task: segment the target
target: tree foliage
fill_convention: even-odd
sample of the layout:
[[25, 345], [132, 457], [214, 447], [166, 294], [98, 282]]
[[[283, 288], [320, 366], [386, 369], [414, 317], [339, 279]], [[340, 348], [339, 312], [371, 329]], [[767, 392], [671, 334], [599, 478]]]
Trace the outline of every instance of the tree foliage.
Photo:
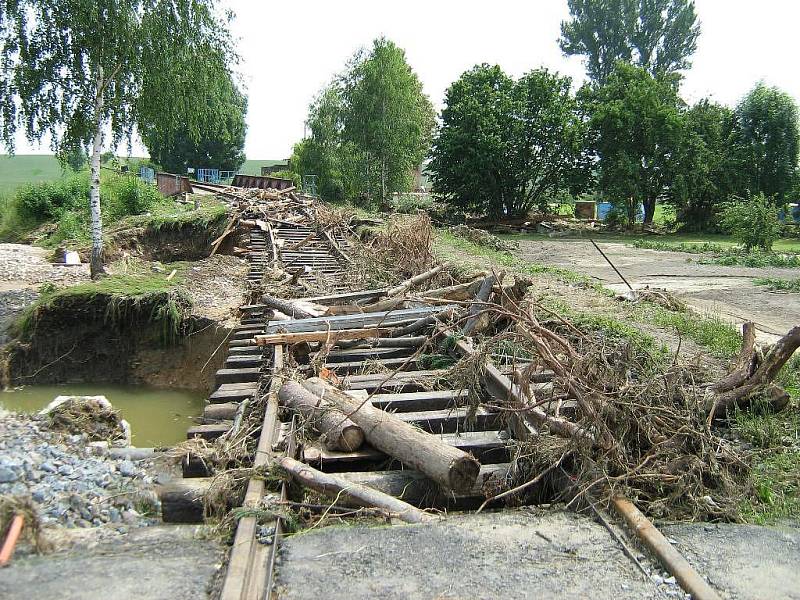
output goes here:
[[344, 81], [343, 140], [353, 144], [360, 152], [369, 192], [384, 200], [390, 192], [408, 190], [413, 170], [419, 166], [428, 151], [434, 126], [434, 111], [429, 99], [423, 92], [421, 82], [407, 62], [404, 51], [385, 38], [374, 40], [372, 50], [365, 56], [356, 58]]
[[600, 190], [614, 203], [623, 207], [629, 223], [633, 223], [639, 206], [644, 205], [644, 223], [652, 222], [657, 200], [664, 195], [672, 184], [678, 167], [684, 128], [680, 99], [672, 82], [651, 76], [645, 69], [619, 62], [605, 84], [588, 87], [582, 91], [585, 109], [589, 116], [592, 144], [598, 160]]
[[585, 129], [578, 113], [576, 101], [570, 91], [570, 79], [541, 69], [532, 71], [515, 81], [503, 72], [501, 67], [482, 64], [466, 72], [447, 90], [440, 128], [435, 138], [430, 169], [435, 190], [459, 208], [492, 217], [525, 215], [534, 205], [545, 210], [547, 195], [571, 184], [583, 156]]
[[735, 157], [731, 150], [734, 122], [733, 111], [729, 108], [704, 99], [684, 113], [684, 134], [678, 157], [676, 174], [668, 193], [668, 200], [675, 206], [678, 220], [687, 230], [706, 231], [715, 227], [718, 205], [735, 193], [738, 178]]
[[[160, 113], [148, 114], [155, 107], [149, 103], [141, 103], [139, 122], [139, 133], [153, 161], [169, 172], [185, 174], [187, 167], [210, 168], [232, 171], [238, 170], [245, 160], [244, 148], [246, 131], [247, 98], [238, 88], [227, 66], [219, 62], [216, 77], [208, 81], [209, 87], [204, 100], [206, 105], [200, 116], [202, 122], [198, 123], [197, 135], [193, 135], [186, 124], [190, 119], [185, 115], [165, 121]], [[178, 102], [177, 110], [196, 110], [195, 106], [186, 102]], [[146, 84], [142, 97], [149, 98], [150, 90]]]
[[771, 251], [774, 241], [780, 237], [781, 225], [778, 219], [776, 206], [762, 193], [742, 199], [735, 199], [725, 205], [722, 214], [722, 227], [730, 233], [749, 251], [757, 248], [767, 252]]
[[560, 47], [566, 55], [584, 55], [589, 78], [597, 82], [604, 82], [613, 71], [617, 61], [630, 62], [645, 69], [653, 75], [663, 75], [677, 72], [688, 68], [691, 55], [695, 52], [700, 29], [693, 2], [689, 0], [568, 0], [571, 20], [562, 22], [561, 29]]
[[142, 116], [158, 114], [163, 121], [182, 115], [191, 138], [197, 139], [209, 107], [204, 101], [209, 82], [217, 73], [210, 67], [218, 66], [221, 56], [228, 65], [234, 58], [226, 23], [219, 18], [213, 0], [20, 0], [4, 3], [0, 9], [0, 139], [12, 151], [15, 132], [21, 129], [31, 142], [47, 138], [60, 156], [77, 147], [91, 147], [92, 276], [102, 273], [102, 224], [100, 206], [100, 159], [106, 131], [110, 132], [112, 145], [128, 139]]
[[734, 141], [738, 164], [737, 168], [741, 179], [741, 186], [754, 194], [761, 193], [782, 203], [798, 179], [798, 153], [800, 149], [800, 132], [798, 128], [798, 108], [791, 96], [775, 87], [768, 87], [759, 82], [745, 97], [735, 109], [735, 134]]
[[385, 199], [390, 193], [409, 190], [413, 170], [419, 166], [428, 150], [434, 123], [433, 107], [422, 89], [421, 82], [406, 61], [404, 51], [388, 40], [381, 38], [374, 41], [372, 50], [358, 52], [349, 63], [344, 73], [336, 77], [312, 102], [307, 121], [307, 137], [295, 146], [291, 162], [292, 168], [304, 174], [314, 174], [319, 177], [318, 190], [323, 197], [333, 199], [362, 196]]

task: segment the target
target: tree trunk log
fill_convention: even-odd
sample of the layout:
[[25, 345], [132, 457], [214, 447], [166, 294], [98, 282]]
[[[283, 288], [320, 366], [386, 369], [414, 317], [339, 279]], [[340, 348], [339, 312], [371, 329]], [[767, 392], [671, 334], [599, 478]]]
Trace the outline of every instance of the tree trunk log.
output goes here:
[[380, 508], [407, 523], [421, 523], [434, 520], [433, 516], [399, 499], [372, 488], [348, 481], [340, 476], [321, 472], [303, 463], [289, 457], [279, 459], [279, 464], [297, 481], [306, 487], [325, 494], [333, 498], [346, 500], [359, 506]]
[[445, 265], [443, 264], [435, 267], [425, 272], [410, 278], [397, 286], [388, 290], [387, 295], [389, 298], [403, 294], [410, 289], [432, 278], [444, 269]]
[[415, 468], [443, 487], [459, 492], [471, 489], [480, 471], [480, 464], [473, 456], [444, 443], [434, 436], [422, 431], [386, 412], [376, 408], [369, 403], [353, 398], [320, 378], [310, 378], [301, 384], [308, 390], [334, 404], [364, 431], [367, 441], [377, 449], [398, 459], [407, 466]]
[[[759, 392], [767, 391], [774, 409], [779, 410], [788, 404], [788, 396], [780, 387], [771, 383], [783, 366], [800, 346], [800, 326], [796, 326], [767, 350], [752, 373], [741, 380], [742, 363], [755, 362], [755, 358], [749, 359], [751, 352], [749, 348], [751, 334], [746, 330], [743, 348], [738, 364], [739, 368], [715, 386], [710, 387], [706, 395], [705, 404], [710, 419], [723, 417], [732, 408], [746, 406], [753, 395]], [[730, 387], [732, 383], [736, 383], [735, 387]]]
[[345, 414], [335, 406], [312, 393], [295, 381], [286, 381], [281, 387], [278, 396], [282, 405], [301, 414], [306, 420], [320, 435], [320, 439], [328, 449], [349, 452], [359, 449], [364, 442], [364, 434], [361, 428], [350, 420]]
[[463, 334], [469, 336], [477, 326], [482, 313], [486, 308], [485, 304], [488, 300], [494, 285], [497, 281], [497, 277], [492, 274], [484, 279], [475, 297], [475, 300], [470, 309], [468, 318], [462, 329]]
[[320, 314], [314, 314], [322, 311], [317, 311], [313, 312], [298, 302], [276, 298], [265, 293], [261, 300], [264, 305], [269, 308], [275, 309], [295, 319], [312, 318], [320, 316]]

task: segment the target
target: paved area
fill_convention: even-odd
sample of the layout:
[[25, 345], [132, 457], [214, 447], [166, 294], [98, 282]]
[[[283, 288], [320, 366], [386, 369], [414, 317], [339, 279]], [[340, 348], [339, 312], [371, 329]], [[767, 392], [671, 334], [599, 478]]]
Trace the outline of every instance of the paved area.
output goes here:
[[49, 598], [63, 600], [192, 600], [206, 597], [206, 590], [213, 579], [221, 563], [222, 555], [220, 548], [215, 542], [198, 539], [196, 528], [191, 526], [160, 526], [132, 531], [128, 535], [92, 543], [75, 545], [70, 550], [50, 555], [15, 558], [11, 566], [0, 571], [0, 600]]
[[579, 598], [640, 599], [664, 597], [654, 583], [645, 579], [602, 526], [586, 518], [563, 512], [539, 514], [524, 511], [453, 516], [443, 522], [431, 525], [380, 527], [330, 527], [295, 536], [286, 541], [280, 556], [277, 581], [278, 596], [285, 600], [348, 599], [405, 599], [478, 600], [542, 598], [572, 600]]
[[763, 527], [752, 525], [720, 524], [692, 524], [663, 527], [662, 531], [675, 542], [676, 546], [696, 569], [705, 575], [714, 588], [725, 598], [731, 600], [800, 600], [800, 529], [793, 526]]
[[[738, 325], [747, 320], [755, 320], [761, 340], [772, 341], [800, 322], [800, 295], [771, 292], [764, 287], [753, 284], [752, 279], [769, 277], [794, 279], [800, 277], [800, 269], [729, 267], [697, 263], [701, 256], [688, 253], [639, 249], [622, 243], [598, 241], [599, 245], [635, 289], [647, 286], [666, 289], [680, 297], [689, 305], [702, 313], [717, 315]], [[620, 292], [628, 289], [618, 276], [587, 239], [521, 241], [518, 253], [521, 257], [536, 263], [566, 268], [593, 277], [608, 287]]]

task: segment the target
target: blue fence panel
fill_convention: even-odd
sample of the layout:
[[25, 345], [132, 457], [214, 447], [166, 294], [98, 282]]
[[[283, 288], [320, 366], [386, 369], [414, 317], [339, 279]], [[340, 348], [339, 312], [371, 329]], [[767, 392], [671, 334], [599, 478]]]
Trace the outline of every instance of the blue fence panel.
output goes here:
[[146, 183], [151, 184], [155, 181], [155, 173], [154, 169], [148, 167], [142, 166], [139, 170], [139, 175], [140, 179]]
[[203, 168], [197, 168], [196, 171], [196, 180], [199, 182], [216, 183], [220, 183], [220, 173], [219, 169]]
[[[600, 202], [596, 204], [597, 208], [597, 219], [601, 221], [605, 221], [612, 209], [612, 204], [609, 202]], [[636, 218], [637, 222], [642, 222], [644, 219], [644, 207], [640, 203], [637, 213]]]

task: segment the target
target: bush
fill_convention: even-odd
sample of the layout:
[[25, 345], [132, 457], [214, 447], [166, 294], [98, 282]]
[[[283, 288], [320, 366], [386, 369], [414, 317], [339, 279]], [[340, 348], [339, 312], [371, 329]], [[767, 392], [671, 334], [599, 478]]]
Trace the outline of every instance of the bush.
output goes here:
[[[89, 175], [85, 171], [54, 182], [34, 184], [23, 187], [11, 198], [5, 202], [0, 227], [0, 239], [7, 241], [19, 241], [30, 231], [47, 222], [57, 223], [58, 227], [46, 243], [59, 243], [64, 240], [75, 240], [88, 239], [90, 218], [89, 197]], [[151, 211], [164, 200], [155, 187], [145, 184], [136, 177], [103, 172], [101, 183], [101, 207], [105, 224], [111, 224], [128, 215], [139, 215]]]
[[782, 227], [775, 206], [762, 192], [754, 196], [749, 196], [743, 200], [735, 200], [726, 204], [723, 210], [721, 223], [724, 229], [740, 242], [748, 252], [755, 248], [759, 248], [766, 252], [770, 252], [774, 241], [780, 237]]
[[89, 179], [85, 173], [70, 176], [60, 181], [32, 184], [23, 187], [16, 193], [15, 205], [21, 219], [35, 225], [50, 220], [57, 219], [66, 210], [74, 210], [88, 203], [89, 191]]
[[129, 215], [137, 215], [145, 213], [152, 209], [162, 198], [156, 188], [143, 182], [136, 177], [128, 176], [121, 176], [115, 174], [105, 179], [101, 184], [101, 204], [112, 217], [116, 219]]
[[302, 185], [302, 179], [299, 174], [289, 170], [281, 170], [272, 173], [268, 176], [279, 178], [288, 179], [293, 180], [295, 188], [300, 189]]

